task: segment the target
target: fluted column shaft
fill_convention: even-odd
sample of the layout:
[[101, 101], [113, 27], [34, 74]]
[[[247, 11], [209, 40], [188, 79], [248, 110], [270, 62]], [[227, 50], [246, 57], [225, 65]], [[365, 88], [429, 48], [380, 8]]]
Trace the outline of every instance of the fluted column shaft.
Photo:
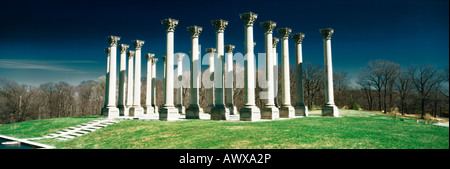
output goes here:
[[200, 109], [199, 100], [199, 89], [201, 84], [200, 83], [200, 64], [199, 43], [199, 36], [203, 28], [195, 25], [187, 28], [191, 35], [191, 41], [192, 39], [191, 48], [191, 55], [190, 80], [190, 104], [188, 109], [186, 109], [186, 118], [189, 119], [200, 119], [200, 117], [203, 113], [203, 109], [201, 107]]
[[134, 63], [133, 65], [134, 59], [133, 61], [135, 52], [133, 51], [128, 51], [128, 69], [127, 86], [127, 98], [126, 102], [127, 108], [130, 108], [133, 104], [133, 98], [134, 89], [133, 91], [134, 83]]
[[289, 28], [282, 28], [277, 30], [280, 35], [281, 41], [281, 47], [282, 69], [282, 104], [280, 110], [280, 117], [283, 118], [293, 118], [295, 115], [295, 110], [291, 105], [290, 92], [290, 88], [291, 82], [290, 84], [289, 55], [289, 46], [288, 42], [290, 33], [291, 33], [291, 29]]
[[120, 115], [122, 116], [124, 115], [125, 107], [125, 99], [126, 93], [125, 89], [126, 71], [126, 52], [129, 46], [124, 44], [121, 44], [119, 45], [120, 49], [120, 64], [119, 83], [119, 92], [118, 103], [118, 107], [120, 110]]
[[295, 116], [308, 116], [308, 112], [307, 108], [304, 103], [303, 80], [303, 71], [302, 50], [302, 44], [303, 38], [306, 36], [302, 33], [297, 33], [292, 35], [292, 37], [295, 43], [296, 47], [295, 46], [296, 56], [296, 64], [295, 68], [296, 72], [296, 80], [297, 90], [296, 97], [295, 112]]
[[144, 43], [144, 41], [140, 40], [135, 40], [134, 39], [133, 44], [135, 47], [135, 67], [134, 74], [133, 91], [134, 89], [133, 98], [133, 105], [129, 112], [129, 114], [135, 116], [135, 117], [139, 117], [144, 115], [144, 110], [141, 105], [141, 49]]
[[152, 68], [152, 62], [154, 54], [148, 53], [147, 55], [146, 53], [147, 63], [147, 72], [146, 84], [147, 82], [146, 89], [146, 98], [145, 107], [147, 108], [146, 110], [150, 110], [148, 111], [146, 111], [147, 115], [148, 113], [152, 113], [154, 112], [152, 104]]
[[151, 103], [152, 105], [155, 109], [155, 113], [157, 113], [158, 110], [156, 104], [156, 64], [158, 60], [157, 58], [153, 58], [152, 61], [152, 77], [151, 75], [152, 83], [151, 81], [152, 85], [151, 94], [152, 99]]
[[331, 36], [334, 32], [334, 30], [330, 28], [325, 28], [327, 29], [321, 29], [320, 32], [321, 33], [323, 37], [324, 51], [324, 65], [325, 87], [325, 104], [323, 108], [322, 109], [322, 115], [325, 116], [330, 116], [339, 117], [339, 112], [334, 102], [333, 80], [332, 60], [331, 49]]

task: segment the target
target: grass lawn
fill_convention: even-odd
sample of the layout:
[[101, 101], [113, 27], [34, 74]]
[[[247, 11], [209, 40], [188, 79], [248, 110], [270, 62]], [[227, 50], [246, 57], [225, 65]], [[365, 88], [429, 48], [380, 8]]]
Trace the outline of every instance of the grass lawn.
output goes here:
[[[273, 149], [449, 149], [449, 128], [421, 123], [418, 123], [414, 120], [405, 119], [404, 121], [394, 120], [387, 116], [371, 112], [350, 110], [340, 110], [341, 118], [327, 117], [312, 117], [283, 120], [254, 122], [220, 121], [205, 120], [159, 121], [125, 120], [121, 122], [85, 135], [70, 140], [64, 141], [53, 139], [45, 139], [36, 141], [64, 149], [68, 148], [85, 149], [144, 149], [148, 148], [163, 149]], [[50, 119], [30, 121], [4, 125], [0, 125], [0, 134], [21, 138], [39, 137], [72, 126], [99, 118], [99, 116], [87, 117]], [[311, 111], [312, 116], [317, 115], [318, 111]]]

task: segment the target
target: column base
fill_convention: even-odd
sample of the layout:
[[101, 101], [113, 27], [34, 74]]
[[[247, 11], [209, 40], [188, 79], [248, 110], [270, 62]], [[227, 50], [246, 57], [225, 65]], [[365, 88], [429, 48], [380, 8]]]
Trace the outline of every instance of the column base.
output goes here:
[[125, 115], [126, 107], [123, 105], [118, 105], [119, 112], [119, 116], [124, 116]]
[[130, 115], [130, 111], [128, 110], [133, 106], [129, 105], [126, 105], [125, 108], [124, 112], [124, 116], [134, 116], [134, 114], [132, 115]]
[[266, 106], [261, 109], [261, 119], [265, 119], [274, 120], [279, 119], [280, 115], [279, 114], [279, 109], [277, 107], [273, 106]]
[[298, 105], [296, 106], [295, 107], [295, 116], [306, 116], [304, 117], [308, 116], [308, 110], [307, 106], [303, 105]]
[[179, 116], [178, 109], [173, 106], [169, 106], [167, 107], [163, 106], [159, 111], [159, 120], [167, 121], [171, 121], [178, 120], [179, 118]]
[[185, 109], [185, 107], [181, 105], [176, 105], [177, 110], [178, 108], [179, 114], [186, 114]]
[[120, 113], [119, 109], [116, 107], [105, 107], [103, 108], [102, 109], [102, 113], [103, 117], [105, 117], [109, 119], [111, 119], [118, 118]]
[[144, 113], [148, 115], [150, 114], [154, 114], [155, 112], [154, 108], [151, 106], [145, 106], [144, 109]]
[[211, 120], [228, 120], [230, 119], [229, 114], [230, 116], [230, 112], [229, 109], [224, 106], [226, 105], [216, 105], [215, 107], [211, 109]]
[[326, 106], [322, 107], [322, 116], [328, 116], [339, 117], [339, 113], [338, 108], [334, 105], [324, 105]]
[[260, 110], [258, 107], [254, 106], [245, 106], [239, 111], [240, 117], [240, 121], [259, 121], [261, 119], [261, 115]]
[[204, 107], [204, 113], [211, 114], [211, 112], [214, 107], [214, 105], [210, 105], [212, 104], [208, 105], [205, 109]]
[[294, 118], [295, 116], [295, 109], [290, 105], [286, 105], [282, 106], [279, 110], [280, 116], [280, 118]]
[[142, 107], [138, 106], [132, 106], [129, 110], [129, 116], [140, 117], [144, 117], [144, 109]]
[[233, 104], [229, 104], [225, 106], [229, 109], [230, 112], [230, 115], [237, 115], [239, 113], [236, 106], [232, 105]]
[[197, 105], [190, 105], [190, 107], [186, 109], [186, 119], [200, 119], [200, 118], [204, 113], [202, 108]]

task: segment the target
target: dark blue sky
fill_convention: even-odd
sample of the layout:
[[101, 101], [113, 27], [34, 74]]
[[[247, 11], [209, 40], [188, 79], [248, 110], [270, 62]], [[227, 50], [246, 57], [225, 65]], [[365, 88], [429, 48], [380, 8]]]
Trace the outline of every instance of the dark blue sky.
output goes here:
[[[336, 30], [332, 38], [333, 67], [335, 72], [347, 72], [351, 78], [356, 78], [359, 73], [359, 68], [364, 66], [369, 60], [385, 59], [398, 63], [405, 67], [414, 64], [431, 64], [439, 68], [449, 63], [449, 0], [418, 0], [402, 1], [392, 0], [370, 1], [354, 1], [344, 0], [336, 1], [322, 0], [290, 1], [281, 0], [259, 1], [241, 1], [237, 0], [217, 1], [67, 1], [37, 1], [1, 0], [0, 8], [0, 77], [35, 86], [50, 81], [56, 82], [63, 81], [76, 85], [85, 80], [94, 80], [106, 73], [106, 57], [103, 49], [108, 46], [106, 36], [115, 35], [122, 37], [119, 43], [131, 44], [132, 40], [139, 39], [145, 41], [142, 51], [143, 57], [145, 53], [155, 53], [158, 58], [165, 54], [165, 32], [160, 20], [171, 17], [180, 21], [175, 31], [175, 52], [188, 53], [191, 49], [190, 35], [186, 27], [196, 25], [203, 27], [200, 39], [203, 55], [206, 48], [215, 47], [215, 32], [210, 20], [223, 19], [229, 21], [225, 34], [225, 44], [232, 44], [236, 46], [235, 52], [244, 53], [244, 26], [238, 14], [251, 11], [259, 15], [254, 26], [255, 54], [264, 52], [264, 33], [259, 23], [268, 20], [277, 22], [277, 28], [290, 27], [294, 33], [301, 32], [307, 35], [303, 41], [303, 61], [323, 66], [323, 44], [319, 29], [330, 27]], [[295, 62], [294, 43], [291, 38], [289, 42], [291, 65]], [[162, 71], [162, 62], [158, 61], [158, 70]], [[143, 63], [143, 77], [146, 67]], [[276, 47], [280, 54], [280, 44]], [[275, 31], [274, 37], [280, 37]], [[162, 74], [158, 73], [158, 78], [162, 78]], [[146, 61], [144, 56], [142, 62]]]

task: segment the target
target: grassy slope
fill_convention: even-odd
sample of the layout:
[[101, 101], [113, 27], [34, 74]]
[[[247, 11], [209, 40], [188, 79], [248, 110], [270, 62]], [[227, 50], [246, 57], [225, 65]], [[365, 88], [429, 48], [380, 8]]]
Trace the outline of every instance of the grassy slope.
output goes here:
[[[300, 118], [285, 120], [258, 122], [241, 122], [198, 120], [189, 120], [172, 122], [127, 120], [71, 140], [65, 141], [60, 141], [53, 139], [47, 139], [38, 142], [54, 145], [58, 148], [167, 148], [209, 149], [226, 148], [262, 148], [266, 149], [273, 148], [306, 148], [311, 149], [334, 148], [387, 149], [404, 148], [411, 149], [419, 148], [434, 149], [449, 149], [449, 128], [417, 123], [413, 120], [395, 121], [386, 116], [364, 111], [340, 110], [342, 118], [323, 117], [319, 118]], [[4, 132], [8, 125], [0, 126], [0, 134], [14, 136]], [[90, 121], [94, 119], [79, 118]], [[76, 118], [66, 118], [70, 121]], [[39, 133], [47, 133], [42, 131]]]

